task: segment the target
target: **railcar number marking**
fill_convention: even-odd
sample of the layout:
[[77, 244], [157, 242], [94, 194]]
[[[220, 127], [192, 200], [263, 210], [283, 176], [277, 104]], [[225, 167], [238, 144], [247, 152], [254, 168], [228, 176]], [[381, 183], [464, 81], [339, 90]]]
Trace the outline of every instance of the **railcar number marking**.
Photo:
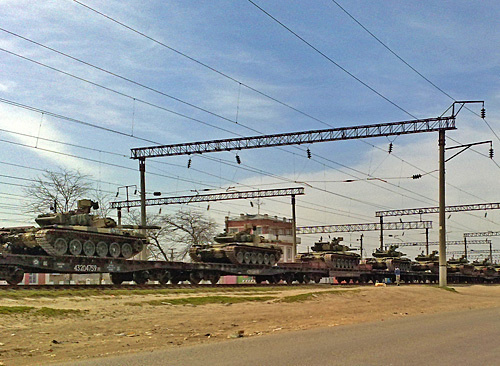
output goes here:
[[98, 270], [98, 266], [96, 265], [75, 265], [74, 269], [75, 271], [84, 272], [97, 272]]

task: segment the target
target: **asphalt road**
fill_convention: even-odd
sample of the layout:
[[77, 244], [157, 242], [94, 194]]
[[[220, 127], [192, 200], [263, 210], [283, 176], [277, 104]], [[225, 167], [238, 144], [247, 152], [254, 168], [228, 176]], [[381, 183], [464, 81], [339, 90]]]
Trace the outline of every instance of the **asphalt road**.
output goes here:
[[157, 366], [172, 365], [207, 366], [270, 365], [274, 366], [349, 365], [385, 366], [426, 365], [454, 366], [461, 365], [500, 365], [500, 307], [498, 308], [406, 317], [369, 323], [303, 331], [283, 333], [257, 337], [236, 339], [225, 342], [167, 349], [158, 351], [60, 364], [66, 366], [88, 366], [92, 365], [107, 366]]

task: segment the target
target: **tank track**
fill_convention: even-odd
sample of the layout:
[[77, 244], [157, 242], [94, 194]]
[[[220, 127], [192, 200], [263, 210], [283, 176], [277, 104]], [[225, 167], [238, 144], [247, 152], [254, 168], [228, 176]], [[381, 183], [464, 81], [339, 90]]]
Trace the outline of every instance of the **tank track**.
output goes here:
[[[115, 258], [122, 257], [129, 258], [138, 254], [145, 248], [145, 240], [146, 239], [134, 236], [127, 236], [102, 233], [58, 228], [51, 228], [47, 229], [42, 229], [36, 232], [35, 236], [37, 244], [50, 256], [74, 255], [70, 253], [69, 244], [65, 254], [60, 254], [54, 246], [55, 241], [60, 238], [65, 239], [67, 244], [73, 239], [78, 239], [82, 244], [86, 241], [92, 241], [95, 245], [99, 242], [104, 242], [107, 246], [107, 254], [103, 256], [98, 255], [97, 248], [90, 257], [98, 257]], [[110, 255], [110, 245], [113, 243], [117, 243], [119, 247], [119, 254], [115, 256]], [[122, 250], [125, 244], [129, 244], [132, 250], [126, 257], [123, 253]], [[87, 256], [82, 249], [80, 256]]]

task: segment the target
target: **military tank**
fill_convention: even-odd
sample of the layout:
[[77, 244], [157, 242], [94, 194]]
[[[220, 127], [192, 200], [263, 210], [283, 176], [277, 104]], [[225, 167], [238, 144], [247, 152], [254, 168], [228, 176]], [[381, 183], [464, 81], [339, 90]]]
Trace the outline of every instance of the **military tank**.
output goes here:
[[373, 269], [382, 269], [386, 270], [393, 271], [398, 268], [402, 271], [409, 271], [411, 268], [411, 260], [407, 258], [402, 258], [405, 254], [397, 250], [399, 246], [395, 245], [390, 245], [386, 250], [380, 249], [382, 248], [377, 248], [374, 253], [372, 253], [373, 258], [366, 259], [366, 263], [371, 265]]
[[349, 252], [355, 249], [339, 243], [344, 239], [341, 237], [336, 238], [328, 242], [322, 241], [322, 238], [311, 247], [312, 252], [296, 254], [296, 260], [302, 262], [307, 262], [322, 261], [331, 269], [352, 269], [357, 267], [360, 260], [360, 254]]
[[260, 236], [255, 234], [251, 234], [251, 228], [237, 233], [230, 233], [224, 232], [214, 237], [214, 243], [195, 245], [189, 249], [189, 253], [192, 260], [196, 262], [217, 263], [250, 264], [272, 266], [280, 260], [282, 254], [282, 250], [279, 246], [266, 243], [264, 239]]
[[492, 277], [496, 275], [496, 270], [494, 266], [487, 257], [482, 261], [476, 260], [471, 263], [475, 270], [482, 274], [486, 277]]
[[463, 275], [472, 275], [475, 270], [475, 269], [474, 265], [470, 264], [468, 260], [465, 257], [465, 255], [463, 255], [459, 258], [453, 258], [455, 257], [450, 258], [447, 262], [447, 271], [450, 273], [459, 273]]
[[103, 218], [90, 214], [91, 209], [98, 209], [98, 203], [87, 199], [77, 201], [77, 210], [64, 213], [51, 213], [39, 215], [35, 220], [39, 227], [26, 227], [4, 228], [0, 229], [0, 245], [8, 252], [15, 254], [28, 254], [58, 256], [69, 255], [73, 256], [125, 258], [130, 258], [142, 251], [148, 242], [145, 236], [136, 231], [139, 227], [130, 225], [118, 227], [114, 219], [107, 217]]
[[411, 263], [411, 269], [415, 271], [429, 271], [433, 273], [439, 273], [439, 260], [438, 251], [432, 251], [432, 254], [425, 255], [423, 252], [415, 258], [416, 262]]

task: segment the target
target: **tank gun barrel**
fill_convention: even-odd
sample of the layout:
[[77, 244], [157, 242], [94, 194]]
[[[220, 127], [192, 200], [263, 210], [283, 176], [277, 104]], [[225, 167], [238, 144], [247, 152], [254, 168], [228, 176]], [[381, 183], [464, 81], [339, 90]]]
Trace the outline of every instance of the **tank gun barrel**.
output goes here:
[[161, 229], [161, 227], [156, 225], [121, 225], [121, 228], [126, 229], [142, 229], [153, 230], [157, 230]]

